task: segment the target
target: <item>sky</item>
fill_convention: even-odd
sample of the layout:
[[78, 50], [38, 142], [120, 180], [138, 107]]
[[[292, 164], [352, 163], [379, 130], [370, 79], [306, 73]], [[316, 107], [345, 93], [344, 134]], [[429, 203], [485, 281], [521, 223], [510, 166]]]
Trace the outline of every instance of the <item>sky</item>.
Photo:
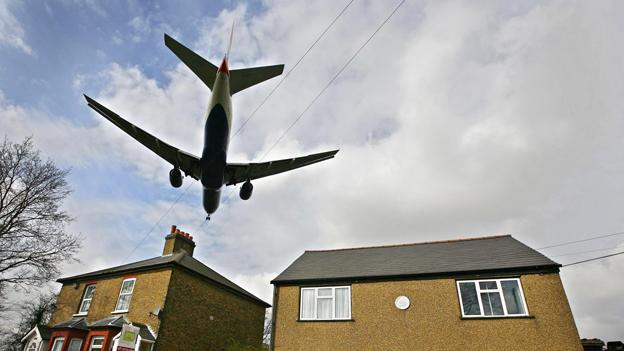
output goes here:
[[[217, 64], [224, 54], [231, 25], [235, 23], [230, 68], [283, 63], [288, 71], [349, 1], [187, 1], [183, 2], [105, 1], [0, 1], [0, 130], [14, 143], [32, 135], [36, 147], [62, 167], [72, 169], [68, 179], [74, 190], [63, 206], [75, 219], [67, 229], [85, 238], [77, 262], [63, 265], [63, 275], [77, 274], [160, 255], [170, 225], [175, 224], [196, 238], [195, 257], [270, 303], [273, 279], [305, 250], [406, 243], [508, 234], [534, 248], [624, 231], [624, 156], [624, 41], [624, 3], [616, 1], [431, 1], [407, 0], [267, 156], [271, 160], [340, 148], [336, 159], [254, 182], [254, 196], [248, 201], [239, 200], [236, 189], [225, 188], [221, 206], [210, 222], [204, 222], [199, 185], [188, 177], [180, 190], [168, 185], [169, 165], [89, 109], [81, 95], [85, 92], [130, 121], [187, 152], [200, 155], [209, 90], [162, 43], [165, 32]], [[302, 111], [389, 15], [399, 1], [355, 0], [327, 33], [230, 142], [229, 162], [259, 161]], [[624, 255], [561, 269], [561, 276], [581, 337], [624, 341]], [[540, 251], [562, 264], [624, 250], [624, 234]], [[233, 130], [238, 129], [281, 78], [277, 78], [233, 96]]]

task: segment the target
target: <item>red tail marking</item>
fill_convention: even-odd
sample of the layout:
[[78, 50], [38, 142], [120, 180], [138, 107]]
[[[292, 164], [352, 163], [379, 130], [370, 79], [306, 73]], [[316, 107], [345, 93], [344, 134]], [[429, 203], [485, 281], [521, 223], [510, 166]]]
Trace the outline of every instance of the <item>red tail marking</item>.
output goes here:
[[222, 62], [218, 70], [218, 72], [221, 72], [225, 74], [229, 75], [229, 69], [227, 59], [227, 57], [224, 57]]

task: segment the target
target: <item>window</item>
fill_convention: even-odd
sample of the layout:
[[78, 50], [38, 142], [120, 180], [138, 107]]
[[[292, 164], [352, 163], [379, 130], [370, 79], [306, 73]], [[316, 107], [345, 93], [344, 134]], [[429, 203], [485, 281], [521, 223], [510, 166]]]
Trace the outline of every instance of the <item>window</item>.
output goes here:
[[60, 351], [62, 348], [64, 342], [64, 338], [62, 337], [59, 337], [55, 338], [51, 351]]
[[82, 301], [79, 308], [78, 314], [87, 314], [89, 310], [93, 296], [95, 292], [96, 286], [95, 284], [91, 284], [86, 286]]
[[461, 308], [463, 317], [485, 317], [508, 316], [527, 316], [528, 314], [520, 282], [516, 277], [511, 279], [500, 279], [465, 281], [458, 281], [457, 284]]
[[301, 320], [347, 320], [351, 318], [351, 295], [349, 286], [342, 286], [338, 287], [301, 288], [300, 317]]
[[32, 342], [29, 346], [27, 350], [28, 351], [35, 351], [37, 346], [37, 343], [36, 342]]
[[129, 279], [125, 279], [122, 284], [119, 296], [116, 307], [114, 312], [124, 312], [128, 311], [136, 279], [137, 278], [131, 278]]
[[98, 337], [93, 337], [91, 343], [89, 350], [90, 351], [98, 351], [102, 350], [104, 342], [104, 337], [102, 336], [96, 336]]
[[69, 345], [68, 350], [69, 351], [80, 351], [82, 344], [82, 339], [76, 338], [72, 338]]

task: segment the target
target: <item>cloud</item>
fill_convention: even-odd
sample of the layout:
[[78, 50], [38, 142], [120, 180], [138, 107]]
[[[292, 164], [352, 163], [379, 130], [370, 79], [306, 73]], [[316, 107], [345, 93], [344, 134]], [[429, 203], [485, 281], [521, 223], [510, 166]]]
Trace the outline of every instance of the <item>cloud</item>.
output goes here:
[[31, 55], [34, 53], [31, 47], [26, 42], [25, 37], [25, 33], [23, 28], [15, 16], [11, 11], [10, 7], [13, 6], [13, 2], [7, 1], [0, 1], [0, 45], [7, 45], [21, 50], [25, 53]]
[[[238, 200], [237, 189], [224, 188], [221, 207], [210, 222], [204, 223], [196, 182], [172, 209], [168, 210], [183, 189], [171, 191], [167, 186], [168, 165], [94, 112], [89, 125], [78, 126], [2, 101], [3, 127], [23, 133], [47, 129], [40, 141], [61, 158], [85, 162], [79, 151], [68, 147], [54, 137], [67, 134], [76, 140], [92, 139], [90, 155], [115, 158], [110, 167], [127, 167], [129, 180], [146, 183], [157, 199], [146, 201], [135, 193], [121, 194], [112, 203], [94, 197], [88, 203], [102, 204], [102, 212], [87, 213], [77, 221], [85, 228], [102, 228], [102, 233], [140, 233], [108, 240], [112, 248], [123, 238], [136, 245], [155, 223], [160, 223], [130, 259], [146, 258], [160, 253], [167, 225], [176, 224], [196, 237], [196, 257], [270, 302], [270, 280], [305, 250], [408, 242], [507, 233], [534, 247], [622, 230], [623, 188], [618, 186], [622, 173], [624, 89], [624, 47], [614, 40], [622, 35], [619, 4], [603, 2], [550, 2], [519, 6], [445, 1], [406, 3], [266, 158], [277, 159], [341, 147], [336, 159], [284, 174], [256, 181], [252, 200]], [[355, 3], [231, 142], [230, 161], [258, 160], [393, 9], [384, 2]], [[331, 2], [298, 2], [271, 0], [257, 13], [242, 3], [202, 21], [195, 39], [179, 39], [211, 60], [218, 61], [224, 51], [232, 20], [236, 21], [232, 57], [232, 68], [285, 62], [287, 71], [344, 5]], [[76, 87], [88, 85], [95, 77], [106, 84], [94, 97], [130, 121], [183, 150], [198, 154], [201, 148], [209, 90], [181, 63], [168, 70], [160, 83], [140, 67], [114, 63], [98, 75], [76, 77]], [[624, 269], [615, 258], [604, 262], [562, 269], [562, 277], [582, 337], [624, 338], [617, 328], [624, 285], [615, 279]], [[234, 130], [247, 118], [278, 81], [274, 79], [233, 96]], [[105, 258], [74, 269], [83, 271], [120, 263], [118, 258]], [[586, 287], [602, 286], [600, 295]], [[113, 203], [128, 205], [115, 210]], [[117, 229], [105, 226], [118, 221]], [[76, 213], [87, 211], [75, 205]], [[564, 263], [575, 257], [560, 257]]]

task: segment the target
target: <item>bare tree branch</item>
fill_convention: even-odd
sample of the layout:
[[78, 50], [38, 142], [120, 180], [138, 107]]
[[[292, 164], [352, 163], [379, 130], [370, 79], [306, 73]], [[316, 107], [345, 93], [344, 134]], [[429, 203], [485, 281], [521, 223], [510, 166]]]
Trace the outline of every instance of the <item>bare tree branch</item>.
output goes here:
[[49, 281], [59, 274], [59, 265], [63, 262], [71, 261], [80, 246], [80, 238], [76, 235], [66, 232], [65, 228], [72, 218], [61, 208], [63, 200], [72, 192], [66, 180], [69, 170], [58, 168], [51, 160], [43, 161], [38, 151], [34, 149], [31, 139], [27, 137], [21, 144], [11, 143], [6, 138], [0, 146], [0, 305], [4, 299], [2, 292], [8, 283], [24, 287], [38, 285]]

